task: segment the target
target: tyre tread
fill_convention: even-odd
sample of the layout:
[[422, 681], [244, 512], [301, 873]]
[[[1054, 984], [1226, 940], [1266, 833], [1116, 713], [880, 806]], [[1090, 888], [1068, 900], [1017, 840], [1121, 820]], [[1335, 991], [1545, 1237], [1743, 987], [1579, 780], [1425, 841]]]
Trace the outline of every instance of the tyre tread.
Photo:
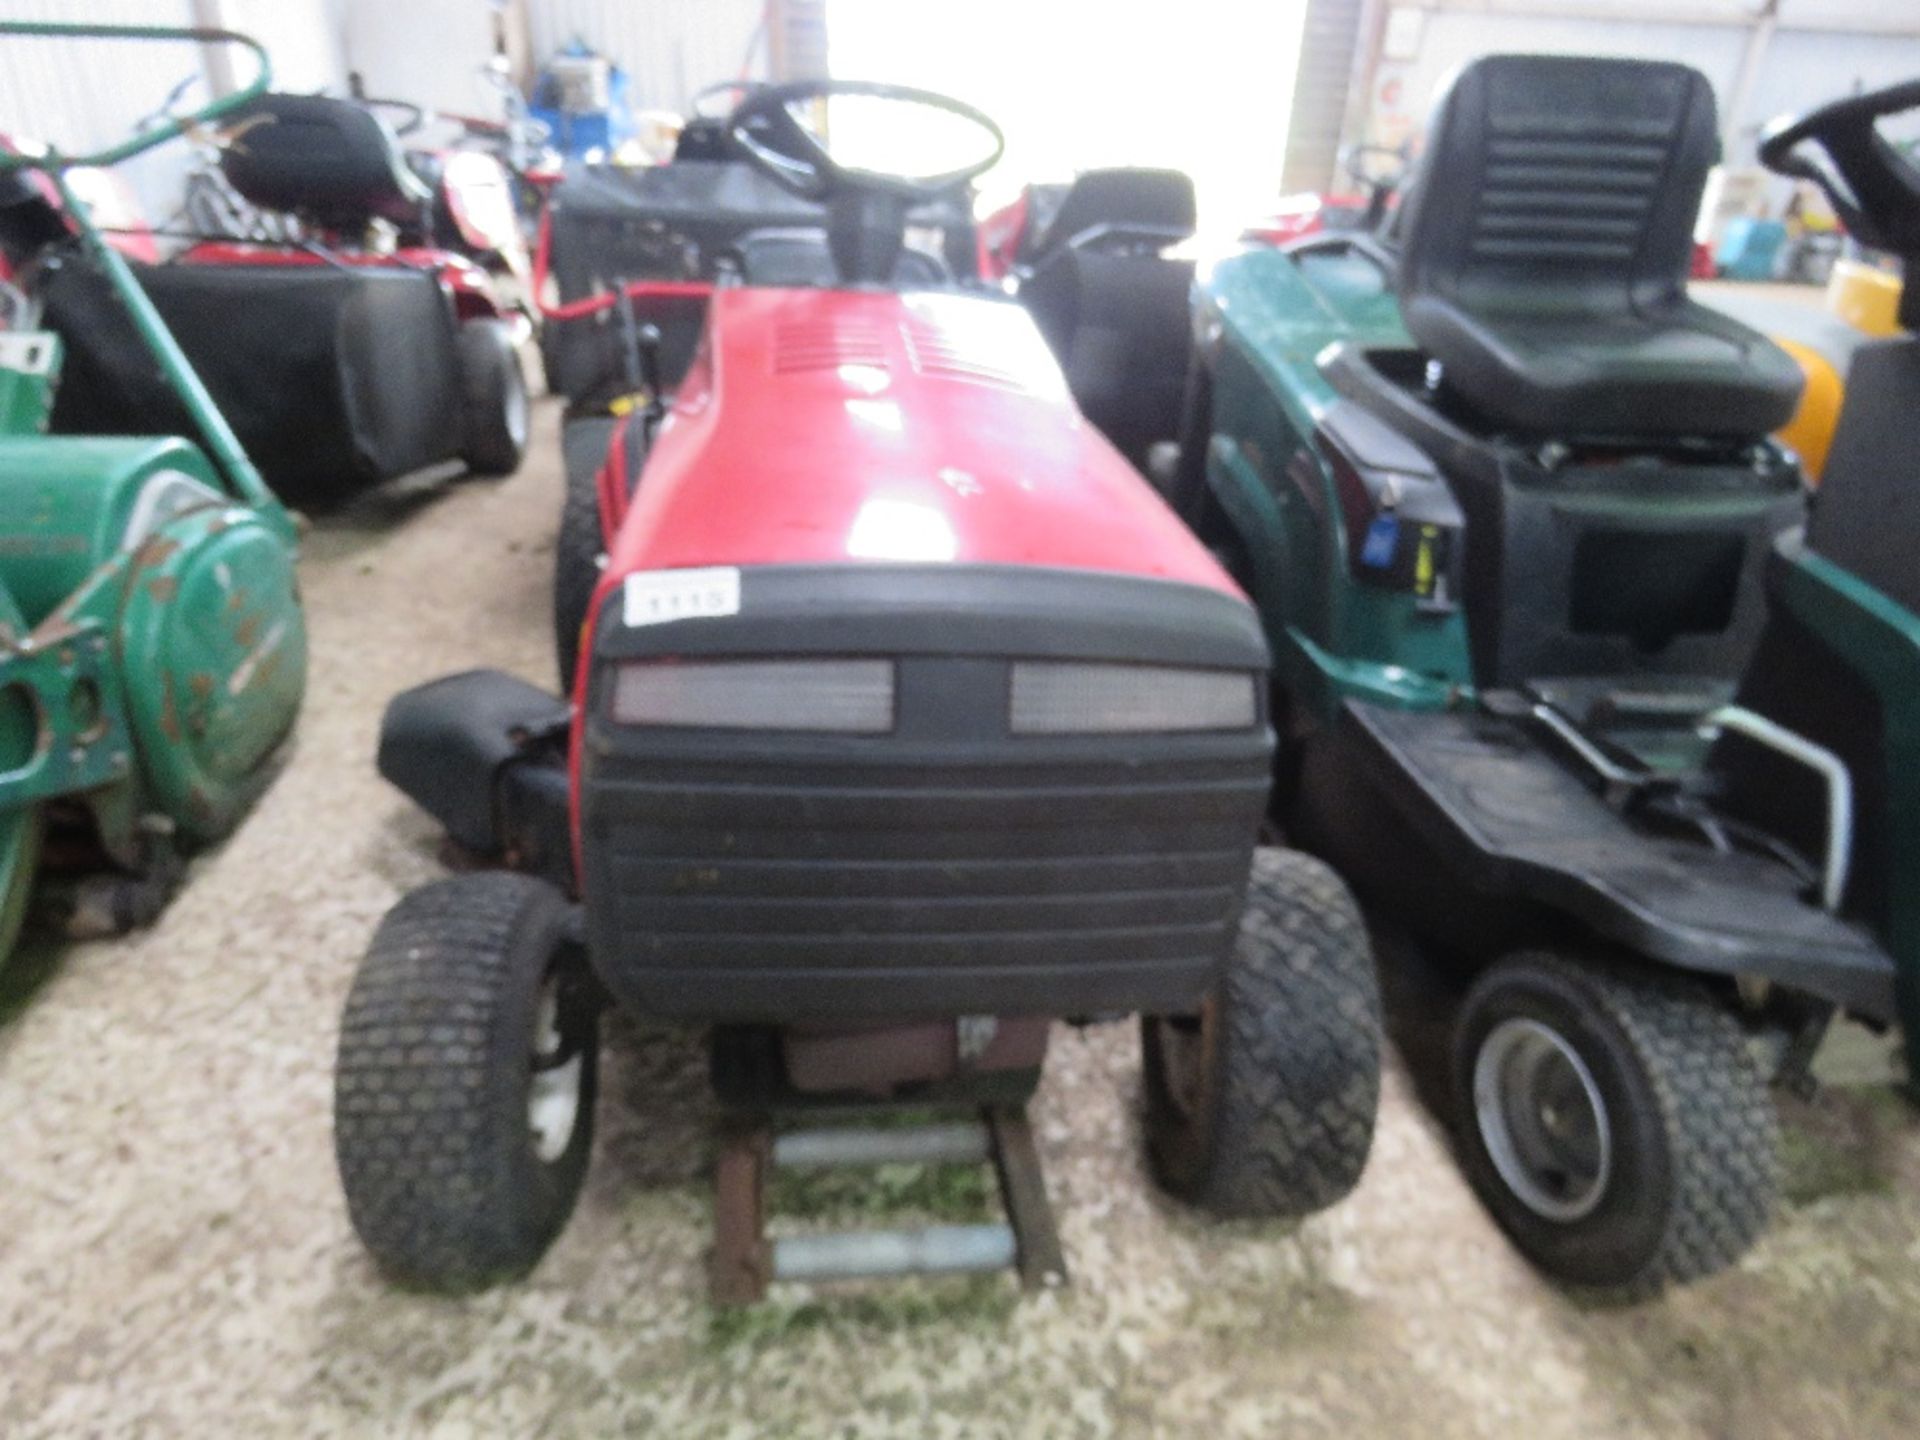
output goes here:
[[438, 881], [404, 897], [383, 920], [353, 982], [342, 1019], [335, 1091], [336, 1154], [353, 1226], [382, 1266], [403, 1279], [444, 1289], [467, 1289], [525, 1271], [540, 1258], [572, 1203], [569, 1194], [550, 1228], [532, 1216], [533, 1197], [510, 1193], [508, 1141], [493, 1107], [492, 1045], [515, 964], [528, 926], [546, 923], [542, 911], [559, 903], [550, 887], [529, 876], [487, 871]]
[[1348, 888], [1330, 868], [1298, 851], [1265, 848], [1257, 850], [1238, 942], [1219, 996], [1222, 1014], [1213, 1129], [1204, 1165], [1191, 1177], [1162, 1176], [1173, 1189], [1218, 1215], [1294, 1218], [1335, 1204], [1356, 1186], [1370, 1152], [1380, 1088], [1381, 1006], [1367, 929]]

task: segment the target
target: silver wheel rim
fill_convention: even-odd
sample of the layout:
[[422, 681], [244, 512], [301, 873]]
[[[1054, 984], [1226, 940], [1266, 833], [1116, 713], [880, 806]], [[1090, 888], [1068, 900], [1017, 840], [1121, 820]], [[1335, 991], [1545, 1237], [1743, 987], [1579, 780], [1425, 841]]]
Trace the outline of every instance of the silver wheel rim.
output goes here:
[[524, 447], [529, 425], [530, 408], [528, 395], [524, 383], [516, 373], [509, 382], [505, 399], [504, 414], [506, 429], [516, 447]]
[[535, 1154], [542, 1164], [553, 1164], [567, 1152], [578, 1124], [585, 1058], [577, 1047], [562, 1061], [567, 1045], [560, 1024], [559, 976], [549, 974], [538, 1000], [533, 1049], [530, 1057], [531, 1073], [527, 1110], [529, 1131]]
[[1611, 1178], [1612, 1148], [1607, 1108], [1589, 1068], [1574, 1046], [1552, 1028], [1535, 1020], [1513, 1017], [1498, 1023], [1481, 1042], [1473, 1070], [1473, 1094], [1478, 1130], [1500, 1178], [1528, 1209], [1552, 1222], [1571, 1223], [1591, 1213], [1602, 1201]]

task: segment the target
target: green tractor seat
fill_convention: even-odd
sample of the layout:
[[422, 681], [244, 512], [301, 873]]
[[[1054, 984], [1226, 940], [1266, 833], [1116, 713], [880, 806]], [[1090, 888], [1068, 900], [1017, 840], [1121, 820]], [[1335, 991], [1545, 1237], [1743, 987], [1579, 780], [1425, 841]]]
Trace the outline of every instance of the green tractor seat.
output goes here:
[[1711, 88], [1697, 71], [1672, 63], [1548, 56], [1493, 56], [1465, 67], [1439, 103], [1417, 171], [1396, 219], [1401, 252], [1397, 281], [1406, 330], [1442, 368], [1448, 386], [1497, 428], [1544, 437], [1758, 437], [1785, 423], [1797, 405], [1803, 378], [1793, 359], [1763, 336], [1685, 296], [1692, 230], [1717, 143]]

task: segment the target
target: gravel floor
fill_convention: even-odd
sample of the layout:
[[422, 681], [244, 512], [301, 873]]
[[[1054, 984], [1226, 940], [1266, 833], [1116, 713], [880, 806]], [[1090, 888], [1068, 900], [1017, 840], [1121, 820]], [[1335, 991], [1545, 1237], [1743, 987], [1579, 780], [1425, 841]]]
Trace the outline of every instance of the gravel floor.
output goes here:
[[[456, 668], [489, 662], [544, 681], [551, 671], [547, 586], [559, 472], [552, 407], [543, 407], [532, 463], [514, 480], [387, 490], [314, 528], [303, 561], [315, 646], [310, 698], [287, 771], [234, 841], [196, 864], [191, 883], [157, 928], [115, 943], [33, 947], [5, 978], [0, 1040], [0, 1435], [229, 1434], [1036, 1436], [1909, 1436], [1920, 1432], [1920, 1121], [1883, 1086], [1852, 1082], [1789, 1114], [1790, 1201], [1770, 1237], [1737, 1272], [1637, 1311], [1582, 1310], [1519, 1263], [1466, 1191], [1403, 1063], [1390, 1069], [1373, 1164], [1354, 1199], [1302, 1226], [1211, 1226], [1157, 1198], [1144, 1181], [1133, 1114], [1139, 1058], [1129, 1029], [1060, 1034], [1035, 1114], [1074, 1283], [1030, 1300], [1001, 1280], [787, 1294], [739, 1318], [716, 1319], [702, 1300], [710, 1120], [697, 1037], [614, 1024], [598, 1155], [579, 1214], [529, 1282], [456, 1303], [383, 1286], [349, 1233], [330, 1154], [330, 1070], [338, 1013], [356, 959], [379, 915], [404, 890], [437, 872], [432, 828], [371, 771], [377, 716], [395, 689]], [[786, 1198], [829, 1218], [858, 1198], [828, 1190]], [[1856, 1044], [1830, 1063], [1869, 1074], [1881, 1053]]]

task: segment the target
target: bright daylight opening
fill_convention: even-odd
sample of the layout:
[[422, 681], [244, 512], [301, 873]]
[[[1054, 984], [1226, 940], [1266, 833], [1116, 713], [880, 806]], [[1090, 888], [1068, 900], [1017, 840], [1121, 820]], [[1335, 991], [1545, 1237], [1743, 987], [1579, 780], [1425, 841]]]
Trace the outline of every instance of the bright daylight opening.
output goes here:
[[1159, 5], [1091, 0], [972, 0], [963, 24], [934, 25], [926, 7], [892, 0], [828, 0], [829, 63], [838, 78], [884, 80], [950, 94], [986, 112], [1006, 131], [1006, 157], [980, 181], [987, 206], [1031, 181], [1065, 180], [1081, 169], [1111, 165], [1163, 166], [1187, 171], [1198, 187], [1202, 231], [1234, 234], [1278, 197], [1305, 0], [1279, 0], [1254, 7], [1231, 0], [1188, 0], [1176, 20]]

